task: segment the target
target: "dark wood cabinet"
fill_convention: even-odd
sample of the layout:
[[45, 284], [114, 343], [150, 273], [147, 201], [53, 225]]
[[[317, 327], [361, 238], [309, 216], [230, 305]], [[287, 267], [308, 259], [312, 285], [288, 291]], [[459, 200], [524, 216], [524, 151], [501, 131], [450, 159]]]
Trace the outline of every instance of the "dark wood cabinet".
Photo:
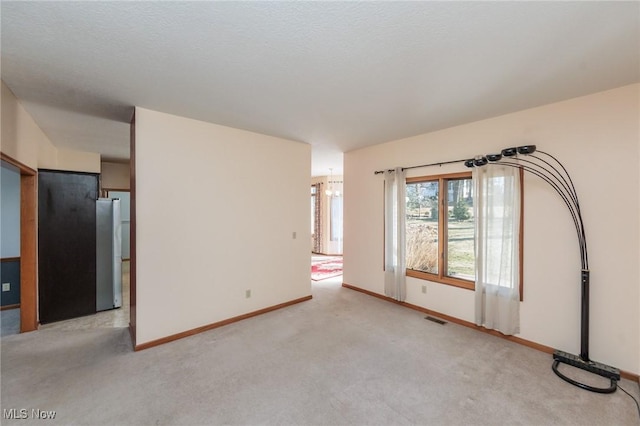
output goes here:
[[96, 201], [98, 194], [98, 174], [38, 170], [38, 254], [39, 276], [38, 286], [39, 298], [39, 315], [40, 323], [47, 323], [96, 313]]

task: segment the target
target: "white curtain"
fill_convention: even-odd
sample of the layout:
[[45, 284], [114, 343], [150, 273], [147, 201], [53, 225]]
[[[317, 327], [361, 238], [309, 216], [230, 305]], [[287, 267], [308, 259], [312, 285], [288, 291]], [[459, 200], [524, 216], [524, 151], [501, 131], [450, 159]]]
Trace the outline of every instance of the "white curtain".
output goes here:
[[519, 334], [519, 307], [520, 303], [519, 282], [520, 188], [520, 170], [513, 167], [497, 165], [473, 168], [474, 195], [476, 275], [475, 308], [475, 321], [477, 325], [497, 330], [506, 335]]
[[405, 275], [406, 271], [405, 246], [405, 211], [406, 205], [405, 192], [405, 174], [402, 168], [397, 168], [393, 171], [386, 171], [385, 176], [385, 295], [399, 301], [404, 301], [406, 297]]

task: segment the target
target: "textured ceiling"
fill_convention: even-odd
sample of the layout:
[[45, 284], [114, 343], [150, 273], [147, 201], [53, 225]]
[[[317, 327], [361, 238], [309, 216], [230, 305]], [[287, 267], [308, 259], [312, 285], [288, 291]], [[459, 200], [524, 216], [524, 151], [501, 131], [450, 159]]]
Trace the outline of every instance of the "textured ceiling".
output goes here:
[[313, 175], [341, 171], [341, 152], [604, 90], [640, 81], [640, 2], [15, 2], [1, 1], [2, 78], [56, 146], [99, 152], [107, 159], [128, 158], [128, 125], [133, 105], [313, 144]]

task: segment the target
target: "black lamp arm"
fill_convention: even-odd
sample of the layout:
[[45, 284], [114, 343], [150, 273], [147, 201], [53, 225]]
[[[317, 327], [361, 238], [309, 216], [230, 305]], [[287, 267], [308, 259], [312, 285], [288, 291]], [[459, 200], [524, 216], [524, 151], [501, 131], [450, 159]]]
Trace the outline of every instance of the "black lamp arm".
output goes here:
[[582, 269], [588, 269], [586, 240], [584, 238], [584, 233], [582, 220], [576, 207], [573, 202], [573, 198], [571, 197], [563, 191], [564, 187], [560, 185], [545, 174], [539, 170], [523, 164], [505, 161], [487, 164], [504, 165], [525, 170], [539, 177], [550, 185], [560, 196], [569, 210], [575, 226], [579, 242]]
[[[538, 151], [536, 152], [545, 155], [552, 159], [555, 163], [561, 167], [564, 172], [564, 176], [568, 179], [570, 186], [574, 195], [575, 203], [577, 210], [577, 214], [581, 225], [580, 230], [585, 247], [585, 256], [583, 269], [589, 269], [588, 254], [586, 250], [586, 238], [585, 229], [583, 225], [583, 220], [581, 215], [581, 211], [576, 190], [573, 182], [570, 175], [563, 164], [554, 156], [544, 151]], [[542, 161], [544, 161], [542, 158], [536, 157]], [[563, 175], [558, 172], [561, 176]]]
[[[576, 189], [568, 172], [562, 163], [552, 155], [542, 151], [537, 151], [535, 145], [520, 146], [503, 149], [500, 154], [489, 154], [485, 156], [480, 156], [464, 161], [466, 167], [480, 167], [490, 164], [501, 164], [526, 171], [539, 177], [550, 185], [560, 196], [571, 214], [577, 233], [580, 248], [582, 269], [581, 274], [581, 351], [579, 356], [556, 350], [553, 354], [554, 362], [552, 366], [554, 373], [567, 382], [586, 390], [602, 393], [613, 393], [617, 388], [617, 383], [620, 379], [620, 371], [615, 368], [589, 359], [589, 275], [587, 247], [585, 231]], [[558, 370], [560, 363], [569, 365], [610, 379], [610, 387], [599, 388], [573, 380]], [[549, 157], [546, 159], [532, 154], [537, 153]], [[519, 154], [530, 158], [521, 158]], [[504, 156], [508, 161], [502, 161]]]
[[[568, 180], [576, 201], [576, 204], [578, 204], [577, 192], [574, 185], [570, 175], [564, 166], [557, 158], [550, 154], [544, 151], [538, 150], [536, 152], [547, 156], [552, 159], [558, 165], [563, 169], [564, 175]], [[552, 167], [551, 164], [539, 157], [533, 156], [548, 164]], [[558, 172], [561, 176], [563, 175]]]
[[558, 170], [545, 160], [534, 155], [527, 156], [533, 158], [548, 165], [550, 167], [548, 168], [542, 165], [537, 162], [529, 160], [525, 158], [517, 158], [519, 163], [527, 163], [543, 171], [550, 177], [552, 177], [565, 192], [565, 193], [571, 200], [576, 207], [579, 211], [579, 205], [577, 197], [575, 190]]

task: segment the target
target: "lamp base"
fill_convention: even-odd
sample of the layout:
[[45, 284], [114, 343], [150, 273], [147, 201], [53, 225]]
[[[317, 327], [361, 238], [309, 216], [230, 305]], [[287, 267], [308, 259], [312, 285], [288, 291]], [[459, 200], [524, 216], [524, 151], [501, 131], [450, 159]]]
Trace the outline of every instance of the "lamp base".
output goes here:
[[[612, 393], [616, 391], [617, 387], [617, 383], [620, 379], [620, 373], [618, 369], [595, 361], [585, 361], [579, 356], [556, 350], [553, 354], [554, 361], [552, 365], [552, 369], [557, 376], [571, 384], [586, 390], [599, 393]], [[567, 364], [572, 366], [606, 378], [609, 378], [611, 382], [609, 388], [600, 388], [591, 386], [572, 379], [559, 372], [558, 367], [559, 363]]]

